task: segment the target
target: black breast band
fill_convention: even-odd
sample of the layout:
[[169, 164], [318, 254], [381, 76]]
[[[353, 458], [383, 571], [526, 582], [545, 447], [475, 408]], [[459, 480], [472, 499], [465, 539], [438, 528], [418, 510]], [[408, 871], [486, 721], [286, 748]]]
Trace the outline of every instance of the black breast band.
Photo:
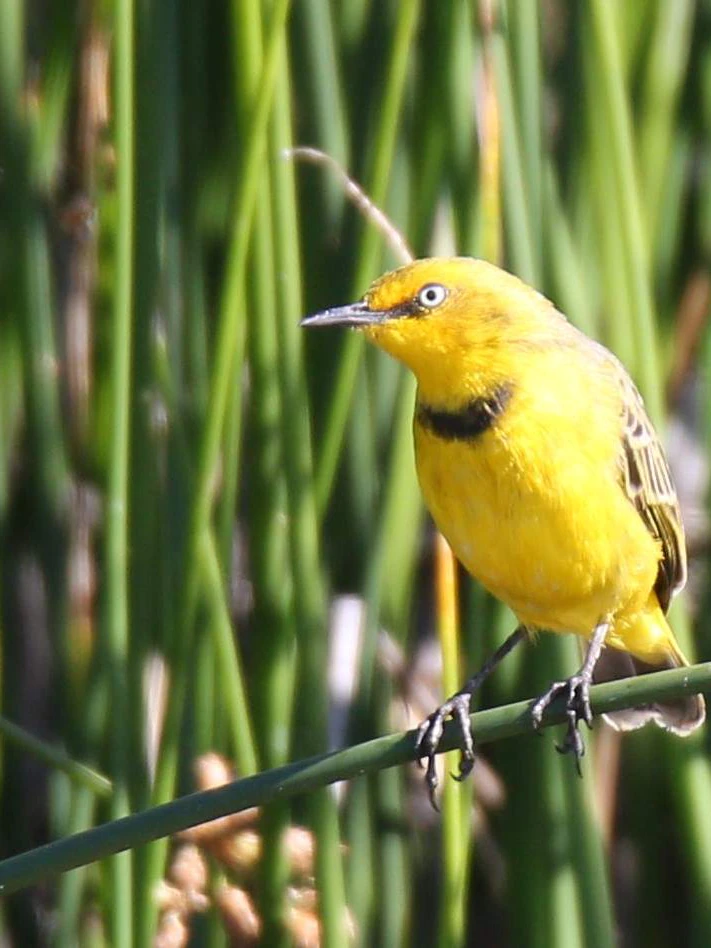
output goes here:
[[475, 398], [454, 411], [438, 409], [426, 403], [418, 403], [416, 418], [422, 427], [444, 440], [471, 441], [478, 438], [494, 426], [509, 404], [513, 391], [512, 385], [506, 383], [499, 386], [489, 395]]

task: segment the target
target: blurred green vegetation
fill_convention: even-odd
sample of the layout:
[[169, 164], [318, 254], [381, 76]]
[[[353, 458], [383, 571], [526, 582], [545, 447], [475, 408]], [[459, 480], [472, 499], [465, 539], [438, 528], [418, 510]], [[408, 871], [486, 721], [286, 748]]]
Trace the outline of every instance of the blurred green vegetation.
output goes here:
[[[338, 161], [395, 220], [417, 255], [454, 252], [494, 257], [553, 298], [574, 322], [612, 347], [628, 365], [660, 426], [665, 416], [693, 555], [691, 589], [673, 621], [688, 654], [711, 658], [706, 502], [709, 444], [707, 372], [711, 234], [711, 4], [706, 0], [497, 0], [293, 0], [110, 0], [106, 2], [4, 0], [0, 6], [0, 505], [2, 714], [52, 747], [4, 743], [0, 779], [3, 856], [157, 803], [227, 776], [210, 752], [224, 755], [242, 775], [404, 726], [403, 696], [418, 719], [436, 704], [432, 546], [415, 479], [410, 432], [413, 381], [351, 333], [301, 335], [300, 315], [360, 297], [371, 279], [397, 262], [380, 232], [349, 203], [336, 175], [284, 156], [294, 144], [317, 145]], [[0, 935], [9, 945], [180, 945], [227, 945], [238, 924], [260, 924], [264, 945], [305, 944], [318, 920], [324, 945], [707, 946], [711, 941], [711, 772], [705, 735], [684, 742], [646, 731], [625, 740], [601, 728], [589, 738], [584, 782], [546, 740], [523, 737], [488, 746], [446, 833], [424, 802], [420, 776], [403, 768], [266, 809], [249, 838], [229, 827], [230, 854], [203, 839], [189, 884], [168, 840], [119, 856], [2, 901]], [[483, 694], [484, 706], [533, 695], [577, 664], [575, 642], [545, 637], [502, 667]], [[462, 667], [471, 668], [512, 629], [512, 618], [461, 577]], [[66, 764], [66, 754], [112, 780], [110, 798], [101, 779]], [[308, 828], [294, 856], [294, 825]], [[244, 857], [247, 846], [261, 846], [262, 859]]]

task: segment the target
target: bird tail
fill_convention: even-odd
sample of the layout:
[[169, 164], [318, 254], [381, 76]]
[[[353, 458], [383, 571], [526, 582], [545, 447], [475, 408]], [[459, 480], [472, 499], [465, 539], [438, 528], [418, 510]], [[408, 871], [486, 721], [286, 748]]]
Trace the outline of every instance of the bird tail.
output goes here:
[[[618, 731], [635, 730], [650, 722], [679, 736], [687, 736], [699, 727], [705, 721], [705, 704], [703, 696], [699, 694], [666, 701], [655, 702], [641, 707], [627, 709], [604, 715], [605, 721]], [[688, 662], [670, 635], [668, 653], [653, 664], [643, 661], [626, 652], [610, 647], [604, 649], [596, 666], [593, 679], [597, 683], [668, 669], [687, 666]]]

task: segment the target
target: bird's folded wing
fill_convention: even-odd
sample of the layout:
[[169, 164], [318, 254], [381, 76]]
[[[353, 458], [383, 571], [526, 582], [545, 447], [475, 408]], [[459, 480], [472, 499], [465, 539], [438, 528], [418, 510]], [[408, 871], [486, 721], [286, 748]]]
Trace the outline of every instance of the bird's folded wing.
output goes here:
[[620, 461], [622, 486], [642, 518], [651, 534], [661, 542], [662, 552], [655, 589], [662, 609], [666, 612], [673, 596], [684, 587], [686, 579], [686, 558], [684, 534], [677, 495], [663, 447], [648, 417], [640, 394], [625, 372], [620, 371], [620, 382], [623, 392], [623, 428]]

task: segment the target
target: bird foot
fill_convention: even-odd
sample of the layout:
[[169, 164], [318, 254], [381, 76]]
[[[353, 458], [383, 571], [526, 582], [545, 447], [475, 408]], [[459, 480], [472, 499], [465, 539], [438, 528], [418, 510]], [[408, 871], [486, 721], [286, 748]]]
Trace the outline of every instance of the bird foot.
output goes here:
[[417, 730], [415, 744], [418, 762], [423, 767], [422, 761], [426, 758], [426, 781], [431, 805], [438, 810], [435, 794], [439, 781], [436, 771], [436, 756], [442, 736], [447, 718], [451, 717], [456, 723], [461, 734], [462, 743], [458, 774], [451, 775], [460, 781], [466, 778], [472, 770], [475, 760], [473, 739], [470, 722], [470, 713], [471, 693], [459, 692], [445, 702], [424, 720]]
[[545, 710], [561, 695], [565, 695], [565, 705], [568, 724], [566, 734], [562, 743], [555, 746], [559, 753], [565, 754], [572, 753], [575, 758], [577, 772], [582, 777], [581, 760], [585, 753], [585, 746], [578, 728], [581, 721], [585, 722], [589, 729], [592, 727], [593, 715], [590, 700], [591, 675], [579, 673], [563, 681], [554, 682], [546, 692], [534, 704], [531, 710], [531, 716], [534, 728], [539, 730]]

